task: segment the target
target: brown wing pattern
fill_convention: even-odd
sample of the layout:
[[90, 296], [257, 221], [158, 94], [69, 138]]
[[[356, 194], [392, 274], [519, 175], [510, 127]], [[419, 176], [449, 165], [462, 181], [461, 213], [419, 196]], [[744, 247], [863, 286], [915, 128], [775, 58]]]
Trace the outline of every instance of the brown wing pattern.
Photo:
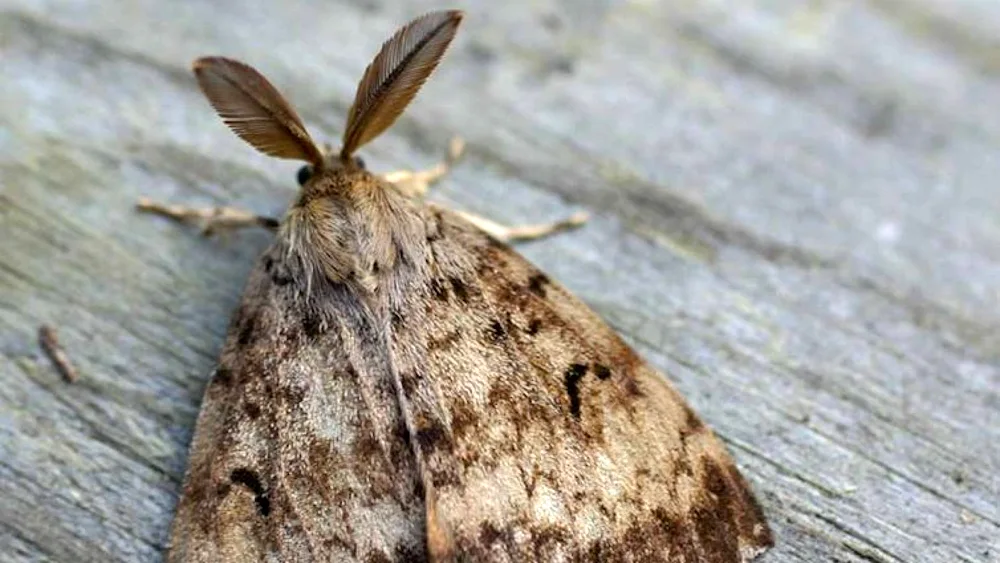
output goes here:
[[752, 494], [720, 442], [667, 383], [588, 308], [514, 252], [451, 213], [431, 207], [424, 209], [426, 233], [397, 256], [395, 271], [373, 295], [356, 282], [306, 284], [302, 264], [291, 259], [282, 235], [257, 264], [232, 323], [220, 363], [204, 397], [167, 561], [419, 561], [446, 555], [464, 561], [609, 561], [746, 562], [771, 544], [770, 533]]
[[435, 513], [449, 531], [460, 559], [508, 561], [539, 560], [664, 561], [738, 562], [748, 560], [773, 543], [764, 516], [723, 445], [687, 406], [677, 392], [587, 307], [507, 247], [492, 240], [450, 212], [429, 210], [430, 281], [393, 316], [393, 354], [414, 428], [414, 437], [436, 497]]
[[324, 297], [341, 312], [335, 321], [322, 322], [291, 297], [288, 268], [279, 258], [286, 254], [277, 247], [265, 254], [250, 278], [243, 301], [232, 322], [220, 363], [206, 391], [191, 450], [188, 472], [172, 530], [169, 562], [348, 561], [408, 561], [425, 559], [423, 492], [386, 364], [378, 332], [359, 312], [364, 310], [346, 290], [334, 288]]

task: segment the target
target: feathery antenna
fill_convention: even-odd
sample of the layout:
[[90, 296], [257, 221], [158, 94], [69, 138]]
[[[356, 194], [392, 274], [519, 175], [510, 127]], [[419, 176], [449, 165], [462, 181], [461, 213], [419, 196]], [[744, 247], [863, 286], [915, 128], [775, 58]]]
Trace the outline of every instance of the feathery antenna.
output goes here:
[[323, 162], [322, 154], [309, 135], [299, 117], [287, 101], [268, 80], [253, 68], [241, 62], [222, 57], [203, 57], [193, 62], [193, 71], [202, 90], [225, 123], [240, 137], [259, 151], [275, 157], [308, 161], [319, 167]]
[[429, 13], [415, 19], [401, 28], [386, 42], [366, 70], [360, 82], [347, 120], [340, 157], [346, 160], [360, 147], [380, 134], [394, 122], [410, 102], [436, 67], [454, 37], [463, 14], [460, 10]]

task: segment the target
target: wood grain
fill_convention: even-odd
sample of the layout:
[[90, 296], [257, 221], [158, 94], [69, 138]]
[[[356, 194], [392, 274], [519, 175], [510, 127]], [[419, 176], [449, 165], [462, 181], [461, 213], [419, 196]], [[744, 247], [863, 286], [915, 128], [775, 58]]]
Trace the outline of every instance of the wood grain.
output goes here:
[[[542, 2], [457, 3], [469, 13], [451, 52], [400, 123], [361, 153], [375, 171], [435, 163], [454, 133], [468, 139], [467, 157], [432, 199], [507, 222], [538, 222], [586, 209], [596, 217], [587, 228], [521, 247], [526, 255], [585, 299], [674, 380], [693, 406], [723, 437], [761, 497], [780, 543], [764, 561], [1000, 561], [1000, 158], [1000, 4], [933, 0], [785, 1], [758, 3], [546, 0]], [[161, 558], [202, 391], [252, 260], [268, 241], [267, 232], [240, 232], [206, 240], [194, 229], [133, 212], [140, 195], [178, 203], [239, 205], [263, 214], [278, 214], [295, 194], [295, 164], [261, 157], [224, 129], [201, 96], [187, 67], [194, 57], [218, 54], [246, 60], [266, 74], [293, 101], [317, 141], [337, 139], [363, 67], [395, 26], [440, 3], [387, 0], [351, 3], [296, 0], [274, 5], [245, 1], [126, 2], [2, 0], [0, 4], [0, 551], [5, 561], [147, 561]], [[67, 386], [37, 346], [37, 329], [44, 322], [59, 327], [61, 342], [80, 374]]]

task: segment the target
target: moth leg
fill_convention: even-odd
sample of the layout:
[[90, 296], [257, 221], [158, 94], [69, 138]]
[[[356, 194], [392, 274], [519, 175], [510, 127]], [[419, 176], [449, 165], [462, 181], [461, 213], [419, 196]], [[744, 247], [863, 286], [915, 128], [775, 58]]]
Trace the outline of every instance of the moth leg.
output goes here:
[[[508, 226], [474, 214], [453, 210], [494, 238], [504, 242], [512, 242], [530, 240], [544, 237], [561, 231], [579, 226], [586, 222], [589, 217], [587, 213], [579, 213], [560, 221], [545, 224]], [[430, 186], [447, 174], [464, 151], [465, 143], [460, 137], [454, 137], [449, 144], [449, 148], [444, 160], [433, 167], [418, 171], [397, 171], [388, 173], [382, 176], [385, 180], [394, 184], [407, 196], [417, 198], [425, 196]]]
[[427, 192], [429, 187], [447, 174], [464, 151], [465, 143], [461, 138], [455, 137], [449, 142], [449, 147], [444, 160], [431, 168], [415, 171], [397, 171], [384, 174], [381, 178], [396, 185], [407, 197], [422, 198]]
[[279, 225], [279, 221], [275, 218], [258, 215], [241, 209], [223, 206], [206, 208], [197, 208], [159, 203], [142, 197], [136, 204], [138, 210], [164, 216], [182, 222], [191, 222], [200, 224], [202, 233], [207, 236], [220, 229], [236, 229], [250, 227], [261, 227], [274, 231]]
[[560, 221], [542, 224], [509, 226], [501, 224], [480, 216], [460, 211], [452, 210], [494, 238], [502, 242], [514, 242], [538, 239], [565, 230], [577, 227], [583, 224], [590, 218], [586, 212], [580, 212]]

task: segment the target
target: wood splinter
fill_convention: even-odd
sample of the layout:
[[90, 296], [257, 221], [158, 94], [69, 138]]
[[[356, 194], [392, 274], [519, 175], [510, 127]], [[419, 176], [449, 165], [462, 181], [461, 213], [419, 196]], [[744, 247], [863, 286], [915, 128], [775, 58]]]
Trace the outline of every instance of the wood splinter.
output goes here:
[[39, 329], [39, 337], [40, 345], [49, 357], [63, 377], [69, 383], [74, 383], [78, 378], [78, 373], [59, 342], [54, 328], [47, 325], [42, 325]]

